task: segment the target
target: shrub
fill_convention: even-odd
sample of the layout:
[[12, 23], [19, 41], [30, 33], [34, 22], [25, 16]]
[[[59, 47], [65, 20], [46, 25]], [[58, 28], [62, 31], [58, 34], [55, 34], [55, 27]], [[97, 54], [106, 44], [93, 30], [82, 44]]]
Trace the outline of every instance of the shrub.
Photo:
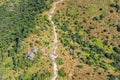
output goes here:
[[66, 71], [65, 73], [64, 68], [61, 68], [58, 72], [58, 73], [61, 77], [65, 77], [66, 75]]
[[101, 20], [105, 17], [104, 16], [102, 13], [99, 17], [100, 21]]
[[56, 58], [56, 61], [58, 65], [62, 65], [64, 63], [62, 58]]
[[120, 25], [117, 25], [117, 31], [120, 32]]
[[77, 65], [78, 68], [83, 68], [83, 65]]
[[93, 17], [92, 21], [93, 20], [94, 21], [98, 21], [99, 20], [98, 17]]
[[120, 54], [120, 49], [116, 47], [113, 48], [113, 49], [115, 52]]
[[109, 74], [111, 75], [108, 75], [109, 79], [110, 80], [115, 80], [115, 76], [113, 74]]

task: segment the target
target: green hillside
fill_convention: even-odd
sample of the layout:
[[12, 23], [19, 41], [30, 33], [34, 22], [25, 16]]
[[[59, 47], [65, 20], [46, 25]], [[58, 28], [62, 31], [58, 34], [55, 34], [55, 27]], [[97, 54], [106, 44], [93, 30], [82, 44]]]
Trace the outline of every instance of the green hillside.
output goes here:
[[113, 80], [120, 80], [120, 0], [0, 0], [0, 80], [57, 80]]

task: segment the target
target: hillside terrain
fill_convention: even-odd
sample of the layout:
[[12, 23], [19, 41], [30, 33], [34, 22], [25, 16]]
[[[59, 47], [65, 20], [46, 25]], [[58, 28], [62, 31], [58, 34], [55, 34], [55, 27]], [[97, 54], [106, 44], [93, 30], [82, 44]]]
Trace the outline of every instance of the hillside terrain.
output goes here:
[[59, 52], [58, 55], [58, 64], [60, 64], [59, 69], [59, 70], [63, 69], [66, 73], [66, 76], [62, 77], [62, 74], [59, 78], [59, 80], [113, 80], [119, 78], [120, 78], [120, 69], [119, 65], [120, 55], [120, 33], [119, 29], [120, 25], [119, 20], [120, 22], [120, 11], [119, 13], [120, 7], [120, 1], [110, 0], [105, 0], [107, 1], [101, 0], [71, 0], [65, 0], [64, 3], [60, 4], [56, 10], [56, 12], [54, 15], [53, 19], [55, 23], [57, 26], [57, 32], [59, 36], [59, 48], [57, 52]]
[[0, 0], [0, 80], [57, 80], [113, 80], [120, 80], [120, 0]]
[[47, 1], [39, 0], [3, 0], [1, 5], [0, 8], [0, 80], [2, 79], [5, 80], [46, 80], [50, 78], [53, 74], [52, 67], [52, 62], [50, 57], [48, 54], [51, 50], [51, 44], [53, 36], [52, 35], [52, 27], [50, 22], [48, 19], [47, 15], [41, 14], [45, 11], [49, 10], [50, 9], [53, 2], [52, 0], [45, 0]]

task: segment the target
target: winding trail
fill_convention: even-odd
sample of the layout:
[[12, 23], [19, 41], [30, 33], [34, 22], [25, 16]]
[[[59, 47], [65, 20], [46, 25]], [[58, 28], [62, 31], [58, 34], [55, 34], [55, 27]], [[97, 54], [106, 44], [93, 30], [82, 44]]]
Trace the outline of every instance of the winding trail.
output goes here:
[[48, 17], [51, 22], [53, 26], [54, 36], [54, 40], [53, 51], [51, 55], [52, 60], [53, 64], [54, 73], [54, 77], [50, 80], [56, 80], [57, 76], [58, 76], [58, 72], [56, 60], [57, 54], [56, 56], [57, 43], [58, 42], [57, 37], [56, 27], [57, 27], [52, 20], [52, 14], [54, 14], [57, 4], [61, 3], [63, 0], [59, 0], [59, 1], [53, 3], [53, 5], [51, 9], [48, 13]]

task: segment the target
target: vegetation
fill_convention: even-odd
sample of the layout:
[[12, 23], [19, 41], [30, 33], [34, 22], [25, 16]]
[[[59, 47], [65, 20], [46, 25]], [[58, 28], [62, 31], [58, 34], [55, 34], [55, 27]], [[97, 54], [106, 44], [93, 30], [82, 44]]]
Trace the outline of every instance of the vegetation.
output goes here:
[[[35, 56], [34, 60], [29, 60], [27, 54], [34, 49], [36, 42], [35, 44], [24, 41], [32, 35], [30, 34], [32, 34], [36, 35], [35, 31], [37, 31], [36, 25], [37, 26], [44, 26], [40, 28], [42, 28], [47, 25], [47, 26], [51, 24], [48, 22], [49, 23], [45, 25], [45, 24], [41, 22], [37, 22], [39, 21], [38, 15], [41, 15], [45, 10], [49, 10], [50, 6], [51, 8], [51, 2], [52, 4], [53, 0], [45, 0], [47, 1], [39, 0], [15, 0], [17, 1], [12, 0], [8, 0], [6, 1], [2, 1], [3, 3], [4, 4], [0, 5], [0, 72], [2, 69], [2, 74], [0, 74], [0, 79], [7, 80], [32, 80], [33, 77], [34, 79], [34, 76], [39, 76], [39, 75], [41, 76], [37, 78], [35, 77], [35, 80], [37, 79], [41, 80], [45, 80], [51, 77], [52, 75], [51, 70], [44, 68], [39, 71], [39, 69], [38, 67], [42, 65], [43, 68], [45, 65], [50, 65], [51, 63], [51, 62], [47, 60], [51, 58], [46, 59], [46, 57], [47, 56], [41, 55], [44, 53], [39, 49], [35, 54], [34, 52]], [[45, 59], [46, 62], [46, 64], [44, 64], [40, 57], [44, 57], [42, 59]], [[47, 20], [47, 18], [46, 17], [42, 15], [43, 19], [40, 20]], [[29, 69], [35, 69], [31, 71], [33, 72], [28, 72], [32, 70]], [[30, 50], [28, 50], [28, 49], [30, 45]], [[41, 29], [41, 33], [43, 32]], [[41, 73], [42, 71], [44, 72], [42, 73]], [[0, 2], [1, 4], [1, 0]], [[47, 42], [46, 44], [48, 44]], [[45, 72], [44, 70], [45, 69]], [[34, 74], [36, 75], [33, 75]]]
[[117, 25], [117, 31], [120, 32], [120, 25]]
[[[0, 48], [2, 52], [2, 53], [6, 51], [6, 50], [12, 42], [15, 42], [14, 46], [13, 46], [15, 54], [16, 53], [18, 53], [20, 46], [21, 41], [29, 35], [29, 33], [30, 33], [35, 29], [34, 26], [36, 25], [35, 22], [35, 15], [42, 12], [47, 9], [47, 10], [51, 7], [47, 5], [45, 1], [39, 0], [33, 1], [35, 0], [21, 0], [23, 1], [19, 1], [19, 3], [12, 3], [13, 8], [11, 6], [9, 10], [8, 7], [9, 9], [9, 6], [8, 6], [10, 2], [6, 3], [1, 6], [0, 5], [1, 19], [0, 26], [1, 28], [0, 35], [1, 33], [0, 38]], [[12, 8], [12, 11], [10, 11], [11, 8]]]
[[56, 60], [57, 64], [61, 65], [65, 63], [63, 61], [62, 58], [57, 58]]
[[[102, 0], [97, 0], [99, 1], [93, 0], [94, 1], [83, 0], [77, 1], [79, 0], [74, 0], [72, 1], [64, 2], [64, 4], [61, 4], [59, 8], [56, 11], [56, 15], [55, 13], [53, 19], [56, 24], [58, 28], [57, 32], [58, 32], [60, 43], [59, 42], [60, 47], [65, 47], [59, 49], [59, 56], [65, 56], [61, 58], [66, 62], [59, 67], [64, 67], [65, 71], [70, 74], [76, 74], [71, 76], [75, 76], [74, 79], [78, 80], [82, 80], [83, 78], [87, 79], [86, 76], [90, 79], [105, 80], [106, 80], [111, 76], [107, 76], [108, 74], [112, 74], [116, 77], [113, 77], [113, 79], [118, 78], [120, 71], [118, 67], [119, 67], [119, 58], [118, 58], [120, 54], [119, 45], [119, 19], [119, 0], [108, 0], [105, 2]], [[90, 76], [89, 76], [85, 73], [90, 73], [96, 77], [94, 78]], [[68, 78], [67, 76], [63, 78], [67, 80], [67, 79], [71, 80], [74, 78], [72, 77]], [[90, 70], [93, 70], [94, 67], [96, 69], [92, 74]], [[99, 74], [103, 73], [106, 75], [97, 75], [97, 70]], [[111, 13], [115, 18], [111, 17]], [[114, 12], [117, 15], [113, 15]], [[85, 76], [80, 76], [84, 74]], [[87, 72], [86, 69], [86, 68], [88, 68]], [[67, 61], [68, 62], [70, 63], [67, 64]], [[101, 71], [104, 70], [103, 72]], [[105, 76], [104, 78], [102, 77]], [[71, 58], [72, 56], [72, 60]], [[77, 61], [78, 59], [78, 63]], [[99, 69], [100, 67], [100, 71]]]
[[[56, 61], [58, 69], [58, 80], [81, 80], [86, 79], [95, 80], [93, 79], [102, 80], [111, 80], [120, 79], [120, 41], [120, 25], [119, 21], [120, 17], [120, 0], [66, 0], [59, 4], [56, 9], [53, 15], [52, 19], [57, 27], [58, 42], [57, 55]], [[50, 79], [53, 75], [53, 67], [51, 58], [49, 53], [52, 52], [53, 42], [54, 38], [52, 25], [48, 18], [46, 11], [48, 11], [51, 7], [52, 2], [58, 0], [15, 0], [17, 1], [11, 0], [1, 0], [0, 3], [0, 79], [7, 80], [46, 80]]]
[[59, 70], [59, 74], [61, 77], [65, 77], [66, 75], [66, 71], [65, 73], [64, 68], [62, 68]]

